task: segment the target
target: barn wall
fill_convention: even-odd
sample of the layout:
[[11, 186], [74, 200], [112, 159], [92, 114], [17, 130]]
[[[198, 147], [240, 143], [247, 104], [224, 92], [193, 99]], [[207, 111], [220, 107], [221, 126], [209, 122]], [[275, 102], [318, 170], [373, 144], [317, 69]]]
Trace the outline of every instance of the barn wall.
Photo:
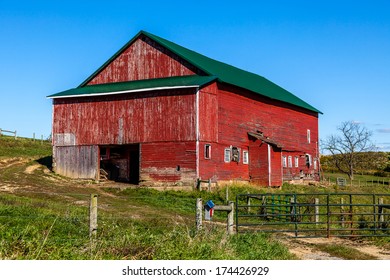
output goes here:
[[117, 82], [138, 80], [188, 75], [199, 74], [203, 74], [199, 70], [168, 50], [167, 50], [145, 36], [142, 36], [135, 41], [99, 73], [88, 83], [88, 85], [97, 84]]
[[215, 82], [201, 89], [199, 93], [199, 141], [207, 141], [211, 143], [218, 142], [218, 92], [217, 83]]
[[[255, 150], [255, 145], [251, 144], [247, 133], [259, 131], [263, 132], [265, 136], [282, 145], [288, 151], [283, 151], [283, 155], [308, 153], [315, 157], [318, 143], [318, 114], [313, 112], [280, 102], [271, 100], [235, 87], [219, 84], [218, 98], [215, 102], [218, 109], [218, 115], [216, 119], [218, 126], [217, 144], [213, 142], [214, 138], [210, 138], [210, 141], [202, 141], [200, 147], [200, 176], [205, 179], [211, 178], [215, 181], [236, 180], [244, 180], [268, 183], [268, 167], [266, 149]], [[282, 151], [272, 146], [271, 159], [271, 185], [282, 185]], [[249, 150], [250, 165], [241, 162], [224, 163], [224, 149], [231, 146], [239, 147], [241, 158], [243, 149]], [[203, 145], [208, 143], [212, 144], [212, 159], [204, 159], [203, 152]], [[310, 172], [305, 165], [304, 160], [300, 160], [299, 168]], [[307, 129], [311, 130], [311, 143], [307, 142]], [[204, 125], [207, 129], [210, 125]], [[254, 170], [257, 166], [260, 170]], [[253, 181], [250, 175], [255, 177]]]
[[55, 99], [54, 104], [53, 137], [54, 145], [100, 145], [116, 145], [136, 143], [168, 141], [186, 141], [195, 140], [195, 89], [180, 89], [182, 90], [155, 91], [139, 94], [128, 94], [83, 98]]
[[90, 146], [57, 146], [53, 148], [53, 167], [55, 172], [64, 176], [72, 178], [87, 179], [97, 179], [98, 161], [98, 155], [99, 151], [97, 146], [92, 145]]
[[167, 182], [193, 186], [196, 178], [196, 145], [194, 141], [190, 142], [173, 142], [151, 143], [145, 143], [141, 145], [141, 170], [140, 179], [142, 184], [147, 184], [151, 183], [154, 184], [159, 182], [162, 183]]

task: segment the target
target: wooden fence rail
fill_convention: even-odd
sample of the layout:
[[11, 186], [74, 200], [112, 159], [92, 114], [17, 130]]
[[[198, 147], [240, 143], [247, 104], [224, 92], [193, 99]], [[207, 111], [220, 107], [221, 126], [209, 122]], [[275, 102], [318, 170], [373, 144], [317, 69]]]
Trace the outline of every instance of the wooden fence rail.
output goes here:
[[12, 134], [15, 138], [16, 140], [17, 138], [17, 131], [15, 130], [16, 131], [5, 130], [0, 128], [0, 136], [4, 135], [3, 134], [3, 133], [7, 133]]

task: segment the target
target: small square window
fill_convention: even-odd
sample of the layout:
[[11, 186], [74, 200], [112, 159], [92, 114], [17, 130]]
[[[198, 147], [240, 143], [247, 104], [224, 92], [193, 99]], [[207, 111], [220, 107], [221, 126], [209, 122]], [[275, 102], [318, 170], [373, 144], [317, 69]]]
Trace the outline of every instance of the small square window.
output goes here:
[[203, 147], [205, 147], [204, 153], [205, 159], [211, 159], [211, 145], [209, 144], [207, 144]]
[[249, 155], [248, 151], [244, 150], [243, 153], [243, 164], [248, 164], [249, 162]]
[[230, 162], [231, 160], [231, 149], [229, 148], [225, 148], [224, 153], [224, 162]]

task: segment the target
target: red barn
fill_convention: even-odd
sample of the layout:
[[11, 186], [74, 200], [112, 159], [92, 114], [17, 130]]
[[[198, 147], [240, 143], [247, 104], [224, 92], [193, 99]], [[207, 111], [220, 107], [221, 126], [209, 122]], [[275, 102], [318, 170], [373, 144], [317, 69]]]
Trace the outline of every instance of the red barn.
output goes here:
[[78, 87], [49, 96], [53, 101], [53, 167], [57, 173], [74, 178], [87, 178], [99, 180], [104, 176], [116, 180], [145, 185], [159, 185], [163, 184], [193, 186], [198, 179], [209, 180], [213, 183], [236, 181], [252, 182], [256, 184], [268, 186], [280, 186], [283, 181], [303, 178], [318, 179], [318, 116], [321, 112], [281, 87], [260, 76], [212, 59], [142, 30]]

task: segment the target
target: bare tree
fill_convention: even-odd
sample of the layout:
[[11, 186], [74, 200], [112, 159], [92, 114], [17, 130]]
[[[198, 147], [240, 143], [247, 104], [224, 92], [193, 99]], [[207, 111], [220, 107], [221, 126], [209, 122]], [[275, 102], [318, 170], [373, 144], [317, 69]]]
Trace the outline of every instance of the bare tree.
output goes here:
[[352, 121], [345, 121], [337, 129], [340, 134], [329, 136], [322, 144], [322, 149], [329, 151], [333, 156], [334, 163], [339, 171], [348, 175], [350, 179], [353, 179], [355, 169], [357, 165], [357, 154], [363, 152], [371, 151], [375, 148], [371, 141], [372, 132], [368, 130], [359, 123]]

